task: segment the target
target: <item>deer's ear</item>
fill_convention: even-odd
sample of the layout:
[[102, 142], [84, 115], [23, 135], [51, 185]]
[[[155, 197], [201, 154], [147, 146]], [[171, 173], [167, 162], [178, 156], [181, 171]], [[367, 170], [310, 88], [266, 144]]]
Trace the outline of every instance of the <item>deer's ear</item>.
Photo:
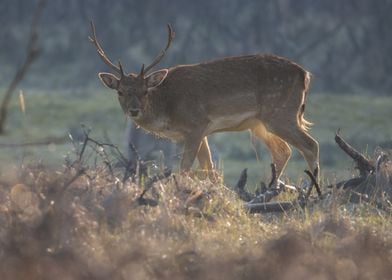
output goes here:
[[160, 85], [164, 80], [167, 76], [168, 72], [168, 69], [163, 69], [154, 72], [150, 74], [145, 78], [147, 82], [147, 87], [150, 88], [156, 87]]
[[102, 83], [107, 87], [111, 89], [117, 90], [119, 86], [119, 79], [114, 75], [110, 73], [99, 73], [98, 75]]

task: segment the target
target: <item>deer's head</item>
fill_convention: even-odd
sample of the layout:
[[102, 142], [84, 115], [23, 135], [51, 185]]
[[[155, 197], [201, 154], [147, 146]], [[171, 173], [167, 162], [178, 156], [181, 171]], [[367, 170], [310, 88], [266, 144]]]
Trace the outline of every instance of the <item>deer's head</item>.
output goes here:
[[170, 47], [174, 34], [170, 25], [168, 25], [168, 41], [166, 46], [154, 60], [151, 64], [146, 67], [143, 64], [139, 74], [130, 73], [128, 74], [124, 73], [120, 60], [118, 66], [111, 62], [103, 50], [97, 39], [94, 25], [91, 21], [92, 34], [89, 38], [91, 42], [95, 45], [98, 54], [105, 63], [117, 73], [117, 75], [110, 73], [99, 73], [98, 75], [103, 84], [109, 88], [117, 91], [119, 102], [125, 114], [133, 119], [137, 120], [143, 116], [143, 112], [148, 100], [148, 94], [162, 83], [168, 74], [168, 69], [162, 69], [148, 74], [149, 70], [150, 70], [159, 63], [166, 53], [167, 49]]

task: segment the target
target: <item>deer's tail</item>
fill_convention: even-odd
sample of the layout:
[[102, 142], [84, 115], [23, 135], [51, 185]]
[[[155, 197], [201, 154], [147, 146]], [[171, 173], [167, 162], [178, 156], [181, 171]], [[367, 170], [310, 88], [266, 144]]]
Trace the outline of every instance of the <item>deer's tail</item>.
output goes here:
[[305, 87], [302, 95], [302, 100], [298, 116], [298, 122], [300, 126], [304, 131], [308, 131], [311, 127], [313, 124], [305, 119], [304, 117], [306, 98], [308, 93], [311, 80], [311, 73], [307, 71], [305, 72], [304, 83]]

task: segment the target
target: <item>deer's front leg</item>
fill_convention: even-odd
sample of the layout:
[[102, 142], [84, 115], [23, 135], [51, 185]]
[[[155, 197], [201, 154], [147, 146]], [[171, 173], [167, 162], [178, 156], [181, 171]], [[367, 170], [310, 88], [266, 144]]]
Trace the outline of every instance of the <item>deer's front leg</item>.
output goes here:
[[184, 142], [184, 148], [181, 162], [180, 167], [182, 171], [189, 171], [191, 168], [198, 152], [200, 148], [201, 142], [203, 138], [202, 136], [194, 136], [194, 135], [186, 138]]
[[202, 140], [197, 156], [200, 165], [200, 169], [205, 170], [211, 171], [213, 168], [213, 164], [210, 150], [208, 142], [207, 137], [204, 137]]

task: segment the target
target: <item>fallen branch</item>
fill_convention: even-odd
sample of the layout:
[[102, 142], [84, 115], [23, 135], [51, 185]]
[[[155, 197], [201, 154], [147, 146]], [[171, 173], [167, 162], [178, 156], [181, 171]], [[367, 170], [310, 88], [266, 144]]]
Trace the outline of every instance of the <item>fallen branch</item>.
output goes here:
[[276, 174], [276, 168], [275, 164], [271, 164], [271, 175], [272, 173], [271, 179], [267, 188], [264, 182], [261, 183], [260, 190], [253, 194], [245, 190], [245, 187], [247, 179], [247, 169], [244, 169], [241, 173], [240, 178], [234, 188], [234, 190], [238, 195], [240, 199], [246, 202], [251, 204], [260, 203], [267, 203], [273, 198], [277, 196], [286, 188], [297, 191], [297, 187], [289, 186], [279, 181]]
[[375, 169], [373, 165], [370, 161], [370, 160], [356, 150], [343, 139], [340, 135], [338, 129], [335, 136], [335, 140], [339, 147], [356, 162], [361, 177], [365, 177], [366, 176], [370, 173], [374, 173]]
[[247, 169], [244, 169], [241, 173], [240, 178], [235, 187], [234, 186], [234, 191], [238, 194], [239, 198], [246, 202], [251, 203], [265, 203], [269, 201], [274, 197], [278, 195], [283, 189], [284, 184], [279, 184], [279, 186], [276, 186], [277, 179], [276, 176], [276, 168], [274, 164], [271, 164], [271, 170], [272, 175], [271, 180], [268, 185], [268, 187], [265, 187], [265, 184], [262, 184], [260, 191], [255, 194], [250, 193], [244, 189], [245, 187], [247, 179]]
[[297, 200], [282, 202], [277, 202], [255, 203], [247, 203], [246, 202], [245, 207], [249, 212], [250, 213], [258, 213], [285, 212], [293, 209], [298, 207], [299, 205], [302, 209], [305, 205], [304, 201]]
[[338, 189], [342, 188], [344, 190], [349, 189], [353, 189], [365, 181], [366, 178], [364, 177], [358, 177], [350, 179], [341, 181], [335, 184], [332, 184], [325, 187], [328, 188], [332, 188], [336, 187]]
[[300, 207], [303, 208], [308, 204], [311, 192], [314, 186], [316, 188], [318, 195], [318, 199], [312, 199], [312, 203], [318, 201], [324, 198], [320, 188], [316, 179], [318, 170], [315, 170], [314, 174], [307, 170], [304, 171], [309, 177], [311, 182], [308, 188], [303, 187], [301, 188], [290, 185], [290, 189], [293, 189], [298, 192], [298, 197], [291, 201], [275, 202], [270, 202], [272, 198], [277, 196], [288, 186], [278, 180], [276, 176], [276, 166], [271, 163], [271, 170], [272, 176], [267, 188], [263, 182], [260, 191], [255, 194], [249, 193], [245, 189], [247, 178], [247, 169], [243, 170], [234, 190], [238, 195], [241, 200], [245, 201], [244, 208], [251, 213], [268, 213], [273, 212], [280, 213]]
[[[274, 196], [278, 195], [283, 188], [278, 188], [267, 190], [265, 193], [258, 196], [254, 199], [249, 202], [245, 203], [244, 207], [251, 213], [272, 213], [270, 212], [280, 213], [295, 209], [299, 207], [304, 208], [308, 203], [310, 194], [313, 186], [315, 185], [316, 181], [313, 174], [309, 172], [305, 172], [311, 179], [311, 183], [305, 195], [304, 188], [295, 188], [298, 190], [298, 194], [297, 198], [291, 201], [275, 202], [269, 202]], [[319, 199], [323, 198], [320, 191]]]
[[245, 186], [247, 181], [247, 168], [245, 168], [241, 173], [240, 177], [235, 187], [234, 188], [234, 192], [236, 192], [240, 198], [241, 199], [244, 201], [248, 202], [255, 198], [255, 195], [245, 190]]
[[374, 163], [362, 154], [355, 150], [354, 148], [341, 138], [338, 131], [335, 136], [335, 140], [341, 149], [344, 151], [355, 161], [360, 174], [358, 177], [342, 181], [326, 187], [330, 188], [337, 187], [350, 192], [350, 202], [355, 203], [364, 203], [362, 202], [373, 203], [379, 209], [391, 213], [391, 208], [388, 204], [391, 196], [392, 182], [388, 179], [382, 183], [379, 182], [379, 178], [392, 176], [391, 169], [386, 168], [386, 169], [381, 168], [384, 163], [391, 161], [391, 154], [382, 152], [374, 162]]

